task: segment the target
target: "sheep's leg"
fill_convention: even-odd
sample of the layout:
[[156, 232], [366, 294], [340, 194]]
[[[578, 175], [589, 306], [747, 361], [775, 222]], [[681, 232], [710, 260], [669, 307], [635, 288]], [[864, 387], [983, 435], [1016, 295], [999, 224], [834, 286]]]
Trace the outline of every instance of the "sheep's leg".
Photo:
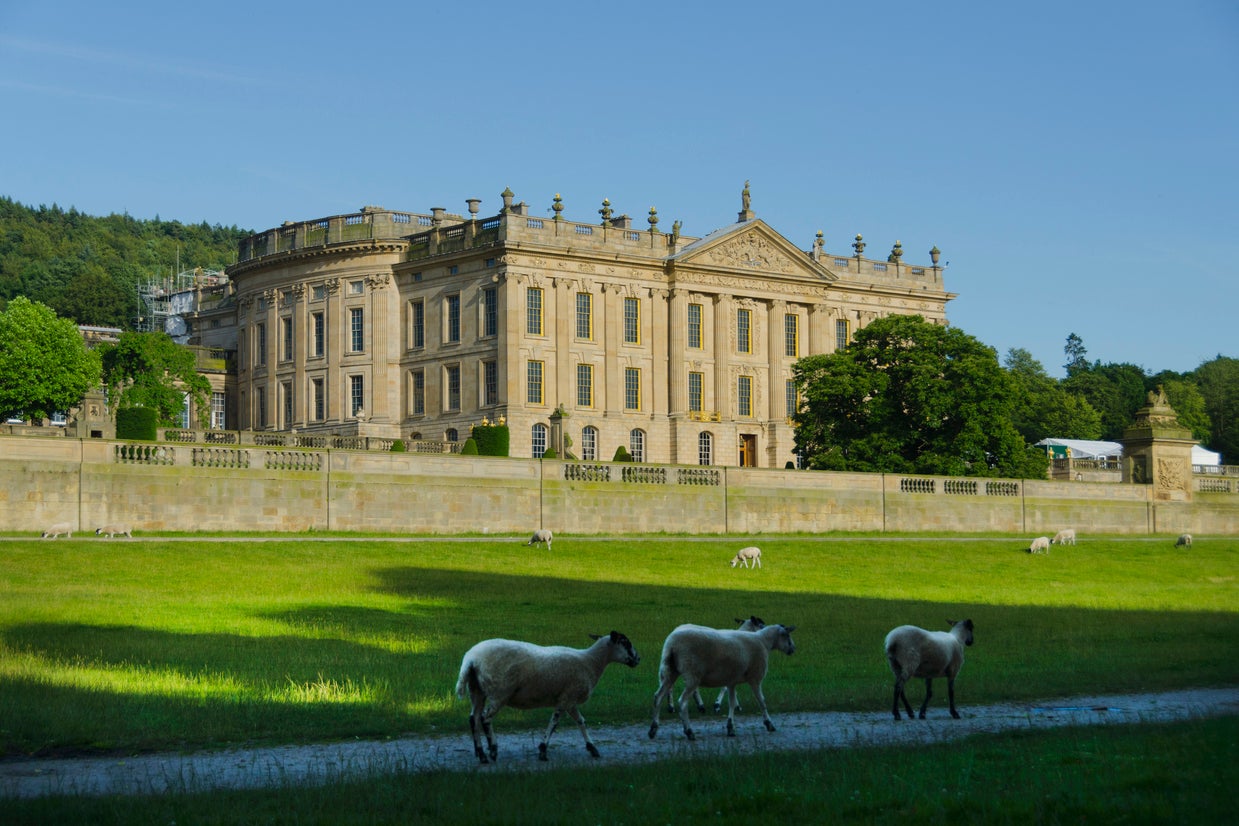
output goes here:
[[497, 740], [494, 732], [493, 719], [504, 705], [501, 703], [491, 703], [484, 708], [480, 716], [481, 725], [487, 739], [489, 756], [492, 761], [497, 760]]
[[475, 705], [469, 715], [469, 722], [471, 734], [475, 750], [475, 754], [481, 764], [485, 764], [489, 762], [481, 744], [481, 739], [479, 714]]
[[547, 752], [549, 740], [556, 729], [562, 712], [557, 708], [552, 714], [548, 728], [541, 743], [539, 745], [539, 761], [548, 761]]
[[684, 732], [687, 739], [691, 740], [695, 740], [695, 735], [689, 721], [687, 695], [698, 690], [698, 684], [692, 680], [686, 678], [686, 682], [685, 697], [682, 697], [679, 707], [679, 712]]
[[954, 689], [954, 677], [948, 677], [948, 689], [950, 712], [951, 716], [955, 719], [960, 719], [960, 715], [957, 710], [955, 702]]
[[925, 678], [926, 686], [926, 692], [924, 701], [920, 709], [919, 715], [919, 719], [926, 719], [926, 710], [932, 695], [932, 678]]
[[[727, 688], [722, 688], [719, 692], [718, 696], [714, 703], [713, 709], [715, 714], [719, 713], [722, 709], [723, 700], [727, 695]], [[737, 699], [736, 710], [741, 710], [741, 707]], [[704, 707], [699, 705], [700, 710], [704, 711]]]
[[754, 693], [763, 716], [763, 721], [766, 728], [769, 732], [774, 732], [776, 729], [768, 713], [767, 706], [760, 682], [752, 683], [751, 681], [750, 686]]
[[738, 707], [738, 703], [736, 699], [736, 693], [735, 686], [729, 686], [724, 689], [727, 693], [728, 699], [727, 736], [735, 738], [734, 713]]
[[[665, 678], [654, 696], [652, 723], [648, 735], [650, 739], [655, 739], [659, 726], [659, 715], [662, 702], [666, 699], [672, 712], [675, 710], [672, 701], [672, 696], [674, 683], [678, 676]], [[680, 702], [684, 700], [682, 694]]]
[[600, 753], [590, 737], [586, 727], [584, 717], [576, 706], [568, 710], [569, 715], [575, 720], [582, 735], [585, 741], [585, 745], [588, 752], [592, 757], [596, 758], [600, 757]]
[[693, 692], [693, 697], [698, 711], [703, 712], [705, 711], [705, 705], [699, 689]]
[[895, 720], [900, 720], [899, 704], [901, 697], [907, 712], [908, 719], [916, 719], [909, 700], [906, 695], [906, 679], [899, 676], [896, 680], [894, 692], [893, 712]]

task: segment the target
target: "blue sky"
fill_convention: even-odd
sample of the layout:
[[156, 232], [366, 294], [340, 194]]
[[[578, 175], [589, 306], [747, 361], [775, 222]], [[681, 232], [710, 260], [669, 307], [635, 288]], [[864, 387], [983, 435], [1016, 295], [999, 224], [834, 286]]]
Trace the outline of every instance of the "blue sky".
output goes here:
[[847, 2], [507, 3], [57, 3], [0, 2], [0, 193], [22, 203], [260, 229], [379, 205], [398, 210], [466, 212], [465, 198], [482, 198], [482, 214], [495, 213], [505, 186], [540, 213], [561, 193], [569, 220], [592, 221], [604, 196], [643, 227], [653, 205], [664, 229], [681, 219], [685, 235], [699, 236], [735, 220], [744, 181], [750, 179], [754, 212], [804, 250], [821, 229], [828, 252], [849, 254], [852, 237], [862, 232], [874, 258], [900, 240], [908, 262], [924, 265], [934, 244], [944, 251], [950, 322], [997, 349], [1026, 348], [1054, 375], [1061, 375], [1066, 336], [1081, 335], [1090, 360], [1134, 362], [1148, 370], [1189, 370], [1218, 354], [1239, 357], [1234, 318], [1239, 297], [1239, 5], [1232, 0], [1003, 3]]

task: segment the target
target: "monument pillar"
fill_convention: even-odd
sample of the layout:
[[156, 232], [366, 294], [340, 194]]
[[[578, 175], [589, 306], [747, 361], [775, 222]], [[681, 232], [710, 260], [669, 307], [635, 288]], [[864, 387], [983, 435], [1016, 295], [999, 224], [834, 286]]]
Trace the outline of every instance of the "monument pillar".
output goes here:
[[1126, 428], [1120, 441], [1123, 446], [1122, 483], [1153, 485], [1153, 500], [1158, 501], [1191, 501], [1192, 494], [1191, 447], [1197, 443], [1190, 430], [1178, 424], [1177, 415], [1167, 400], [1163, 389], [1160, 385], [1157, 390], [1149, 392], [1146, 406], [1137, 411], [1133, 424]]

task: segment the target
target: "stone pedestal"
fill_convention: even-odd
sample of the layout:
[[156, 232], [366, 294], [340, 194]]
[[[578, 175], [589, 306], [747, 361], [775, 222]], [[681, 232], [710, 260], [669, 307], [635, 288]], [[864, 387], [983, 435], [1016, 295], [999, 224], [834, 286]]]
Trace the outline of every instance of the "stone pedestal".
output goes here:
[[1191, 501], [1192, 494], [1191, 448], [1197, 443], [1189, 430], [1177, 424], [1177, 415], [1166, 399], [1163, 389], [1159, 386], [1156, 392], [1150, 391], [1146, 406], [1139, 410], [1132, 425], [1125, 429], [1120, 441], [1123, 446], [1122, 482], [1152, 485], [1154, 501]]
[[69, 432], [78, 438], [116, 439], [116, 425], [108, 414], [105, 396], [102, 390], [96, 389], [87, 393], [83, 400], [81, 407], [76, 410], [69, 423]]

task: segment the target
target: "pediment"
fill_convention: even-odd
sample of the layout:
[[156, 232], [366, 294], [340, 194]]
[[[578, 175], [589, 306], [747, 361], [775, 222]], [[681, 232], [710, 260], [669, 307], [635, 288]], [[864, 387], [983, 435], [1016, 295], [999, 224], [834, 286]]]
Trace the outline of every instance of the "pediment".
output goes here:
[[754, 276], [782, 276], [797, 279], [810, 279], [816, 283], [838, 280], [836, 276], [762, 221], [752, 220], [722, 229], [708, 235], [685, 248], [670, 259], [676, 268], [709, 270]]

